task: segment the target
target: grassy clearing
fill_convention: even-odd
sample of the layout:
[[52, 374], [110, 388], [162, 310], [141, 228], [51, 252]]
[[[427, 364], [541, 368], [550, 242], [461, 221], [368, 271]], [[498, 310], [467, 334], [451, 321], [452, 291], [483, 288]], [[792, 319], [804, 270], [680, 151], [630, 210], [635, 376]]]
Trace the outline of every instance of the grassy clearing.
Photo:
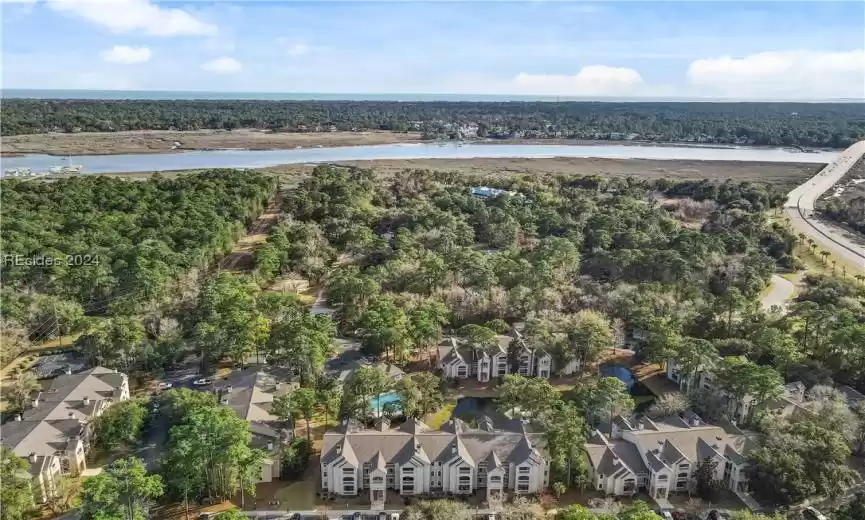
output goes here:
[[[816, 249], [816, 253], [808, 247], [804, 245], [797, 245], [795, 249], [795, 255], [806, 265], [806, 271], [829, 276], [843, 276], [846, 268], [846, 277], [851, 278], [858, 274], [865, 274], [865, 269], [846, 262], [842, 259], [836, 258], [830, 254], [825, 263], [819, 254], [821, 250], [820, 246]], [[837, 261], [835, 266], [834, 273], [832, 263], [833, 259]]]

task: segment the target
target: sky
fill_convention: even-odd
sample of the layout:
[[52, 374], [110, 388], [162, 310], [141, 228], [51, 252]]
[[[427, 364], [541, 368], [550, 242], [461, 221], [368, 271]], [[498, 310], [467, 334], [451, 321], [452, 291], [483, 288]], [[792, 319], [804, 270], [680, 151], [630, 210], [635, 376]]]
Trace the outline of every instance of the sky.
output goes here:
[[734, 2], [730, 1], [630, 2], [496, 1], [472, 2], [384, 2], [204, 1], [158, 2], [151, 0], [2, 0], [2, 88], [337, 93], [426, 93], [651, 98], [805, 99], [865, 98], [865, 2]]

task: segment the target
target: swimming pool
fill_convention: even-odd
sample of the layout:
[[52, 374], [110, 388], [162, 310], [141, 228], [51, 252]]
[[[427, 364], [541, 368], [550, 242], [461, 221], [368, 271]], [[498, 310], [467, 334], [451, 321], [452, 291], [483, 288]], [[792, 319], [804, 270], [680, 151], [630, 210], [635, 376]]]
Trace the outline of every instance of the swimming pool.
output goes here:
[[387, 404], [393, 403], [397, 410], [400, 409], [398, 405], [400, 398], [398, 393], [394, 392], [389, 392], [387, 393], [381, 394], [370, 399], [370, 406], [374, 416], [379, 416]]

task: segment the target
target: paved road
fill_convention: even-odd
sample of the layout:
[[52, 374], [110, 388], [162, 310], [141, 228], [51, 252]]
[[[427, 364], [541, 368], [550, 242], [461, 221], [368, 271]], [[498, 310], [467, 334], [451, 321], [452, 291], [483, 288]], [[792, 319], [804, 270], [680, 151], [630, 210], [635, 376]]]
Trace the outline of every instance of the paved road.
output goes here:
[[763, 309], [768, 311], [773, 306], [777, 306], [784, 310], [789, 299], [791, 299], [795, 290], [795, 285], [790, 281], [774, 273], [771, 278], [769, 291], [763, 297], [761, 301]]
[[850, 264], [865, 269], [865, 241], [859, 236], [825, 220], [818, 219], [814, 213], [814, 203], [820, 196], [838, 182], [851, 167], [865, 155], [865, 141], [859, 141], [844, 151], [837, 160], [829, 164], [816, 175], [789, 193], [785, 208], [795, 230], [804, 233], [817, 242], [821, 248], [830, 252], [836, 258], [841, 258]]

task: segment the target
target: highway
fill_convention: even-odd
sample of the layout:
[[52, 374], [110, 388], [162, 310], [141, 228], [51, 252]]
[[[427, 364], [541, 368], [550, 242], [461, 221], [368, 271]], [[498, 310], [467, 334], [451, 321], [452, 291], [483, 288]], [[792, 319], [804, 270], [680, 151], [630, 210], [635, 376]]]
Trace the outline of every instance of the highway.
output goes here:
[[833, 162], [829, 164], [813, 177], [790, 192], [785, 206], [785, 210], [795, 230], [806, 234], [818, 244], [820, 248], [831, 253], [831, 258], [840, 259], [865, 271], [865, 239], [824, 219], [818, 219], [814, 212], [815, 201], [841, 179], [854, 164], [865, 155], [865, 141], [859, 141], [848, 148]]

